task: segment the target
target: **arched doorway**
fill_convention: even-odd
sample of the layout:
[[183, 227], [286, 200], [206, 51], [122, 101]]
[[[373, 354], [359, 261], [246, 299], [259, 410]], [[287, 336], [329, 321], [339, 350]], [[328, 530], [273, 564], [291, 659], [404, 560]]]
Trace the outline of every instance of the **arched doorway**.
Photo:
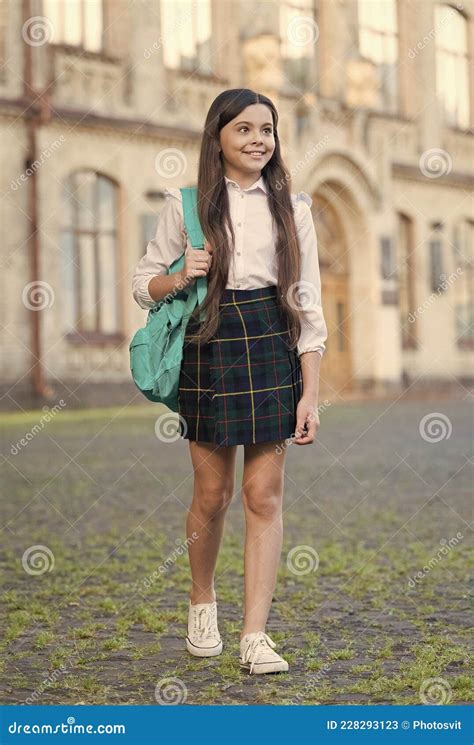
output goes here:
[[330, 199], [321, 192], [313, 196], [312, 210], [317, 233], [322, 288], [323, 308], [330, 341], [325, 352], [320, 384], [320, 394], [335, 392], [346, 392], [352, 388], [352, 366], [349, 288], [349, 254], [342, 221]]
[[381, 207], [381, 195], [376, 176], [371, 167], [361, 155], [351, 150], [329, 150], [323, 152], [320, 158], [313, 163], [306, 180], [313, 201], [312, 210], [317, 236], [321, 275], [323, 309], [328, 329], [328, 338], [321, 366], [320, 393], [333, 399], [350, 391], [368, 387], [376, 376], [379, 325], [377, 284], [378, 250], [377, 234], [378, 230], [377, 216]]

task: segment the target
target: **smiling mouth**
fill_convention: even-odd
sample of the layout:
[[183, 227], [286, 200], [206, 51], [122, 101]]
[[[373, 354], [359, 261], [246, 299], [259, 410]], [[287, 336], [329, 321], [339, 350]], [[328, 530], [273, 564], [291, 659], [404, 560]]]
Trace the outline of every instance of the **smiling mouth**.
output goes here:
[[265, 156], [264, 155], [264, 153], [259, 151], [255, 151], [245, 152], [244, 150], [244, 154], [246, 154], [250, 156], [256, 158]]

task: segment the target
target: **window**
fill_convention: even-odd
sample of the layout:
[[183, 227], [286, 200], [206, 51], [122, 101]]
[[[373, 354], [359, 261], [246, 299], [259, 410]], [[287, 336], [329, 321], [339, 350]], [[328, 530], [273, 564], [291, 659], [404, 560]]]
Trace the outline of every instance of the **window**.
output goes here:
[[346, 313], [345, 315], [344, 303], [337, 301], [336, 306], [337, 339], [338, 351], [342, 352], [345, 350], [345, 346], [346, 335], [344, 331]]
[[398, 289], [397, 285], [398, 275], [398, 268], [396, 264], [394, 244], [391, 236], [380, 236], [380, 265], [381, 287], [381, 296], [383, 305], [393, 305], [398, 303]]
[[467, 29], [467, 21], [459, 11], [447, 5], [438, 5], [435, 9], [436, 51], [436, 85], [438, 99], [442, 108], [446, 123], [462, 128], [469, 128], [469, 71]]
[[397, 75], [398, 53], [398, 34], [397, 11], [395, 0], [358, 0], [359, 49], [361, 56], [370, 60], [376, 65], [380, 83], [381, 107], [389, 112], [396, 112], [398, 104], [398, 86]]
[[456, 336], [457, 342], [459, 347], [469, 346], [471, 349], [474, 343], [474, 310], [473, 301], [471, 300], [461, 304], [457, 303], [455, 307], [456, 319]]
[[142, 249], [140, 252], [139, 259], [146, 252], [146, 248], [148, 244], [155, 236], [157, 227], [158, 219], [158, 215], [154, 213], [143, 213], [141, 216], [141, 239]]
[[316, 44], [319, 36], [319, 31], [314, 16], [314, 9], [313, 0], [283, 0], [280, 5], [280, 31], [282, 60], [286, 77], [288, 81], [298, 88], [303, 90], [309, 87], [311, 83], [311, 77], [314, 73], [315, 55]]
[[445, 288], [445, 275], [443, 269], [442, 244], [442, 227], [439, 223], [433, 226], [432, 232], [432, 236], [429, 242], [430, 270], [430, 289], [435, 292], [442, 292]]
[[458, 346], [471, 348], [474, 344], [474, 261], [473, 253], [474, 247], [474, 220], [462, 220], [453, 227], [453, 238], [454, 268], [452, 285], [455, 300], [454, 305], [456, 324], [456, 337]]
[[396, 275], [397, 268], [395, 264], [394, 255], [391, 238], [387, 236], [382, 236], [380, 240], [381, 258], [381, 276], [383, 280], [392, 280]]
[[79, 47], [89, 51], [98, 52], [102, 50], [103, 22], [103, 0], [47, 0], [43, 0], [44, 13], [53, 25], [53, 43], [60, 43]]
[[211, 47], [211, 9], [210, 0], [199, 0], [199, 4], [194, 0], [161, 0], [161, 19], [164, 63], [166, 67], [192, 72], [196, 71], [205, 74], [212, 74]]
[[76, 332], [86, 337], [92, 333], [109, 334], [118, 333], [119, 327], [117, 289], [118, 275], [117, 237], [116, 229], [117, 219], [117, 188], [112, 181], [92, 171], [80, 171], [71, 175], [63, 190], [61, 244], [65, 258], [63, 286], [65, 294], [65, 306], [64, 319], [68, 332]]

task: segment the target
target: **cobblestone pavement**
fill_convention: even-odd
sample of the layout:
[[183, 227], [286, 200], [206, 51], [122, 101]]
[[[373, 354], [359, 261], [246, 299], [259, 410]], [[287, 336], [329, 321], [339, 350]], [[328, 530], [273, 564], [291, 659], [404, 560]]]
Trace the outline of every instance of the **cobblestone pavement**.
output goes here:
[[[2, 435], [4, 490], [1, 506], [2, 542], [1, 686], [3, 703], [136, 703], [156, 705], [165, 698], [188, 704], [464, 703], [472, 699], [468, 672], [469, 551], [472, 496], [472, 411], [467, 397], [463, 400], [360, 401], [329, 405], [322, 413], [318, 442], [307, 447], [288, 445], [284, 509], [284, 546], [267, 630], [291, 665], [288, 674], [250, 676], [238, 667], [238, 640], [242, 614], [244, 522], [240, 492], [236, 493], [228, 513], [216, 578], [220, 627], [225, 644], [222, 656], [204, 661], [190, 656], [183, 646], [190, 576], [184, 543], [185, 518], [192, 491], [192, 472], [187, 441], [164, 442], [170, 430], [156, 419], [166, 410], [152, 405], [62, 412], [39, 426], [43, 412], [4, 416]], [[244, 449], [239, 447], [236, 484], [240, 484]]]

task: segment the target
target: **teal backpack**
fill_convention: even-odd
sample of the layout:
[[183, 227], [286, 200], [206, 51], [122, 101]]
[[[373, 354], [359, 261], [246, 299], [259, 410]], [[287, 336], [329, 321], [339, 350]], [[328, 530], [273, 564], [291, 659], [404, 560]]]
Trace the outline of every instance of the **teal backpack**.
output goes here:
[[[138, 330], [134, 335], [129, 346], [131, 374], [134, 382], [140, 391], [151, 401], [164, 404], [173, 411], [178, 412], [178, 391], [185, 333], [187, 324], [196, 304], [202, 306], [207, 293], [207, 276], [199, 276], [193, 284], [164, 298], [149, 310], [146, 325]], [[193, 248], [204, 248], [204, 237], [200, 224], [197, 211], [197, 187], [181, 188], [185, 227]], [[171, 274], [184, 269], [184, 253], [168, 267], [167, 274]], [[205, 315], [201, 306], [200, 321], [204, 321]]]

